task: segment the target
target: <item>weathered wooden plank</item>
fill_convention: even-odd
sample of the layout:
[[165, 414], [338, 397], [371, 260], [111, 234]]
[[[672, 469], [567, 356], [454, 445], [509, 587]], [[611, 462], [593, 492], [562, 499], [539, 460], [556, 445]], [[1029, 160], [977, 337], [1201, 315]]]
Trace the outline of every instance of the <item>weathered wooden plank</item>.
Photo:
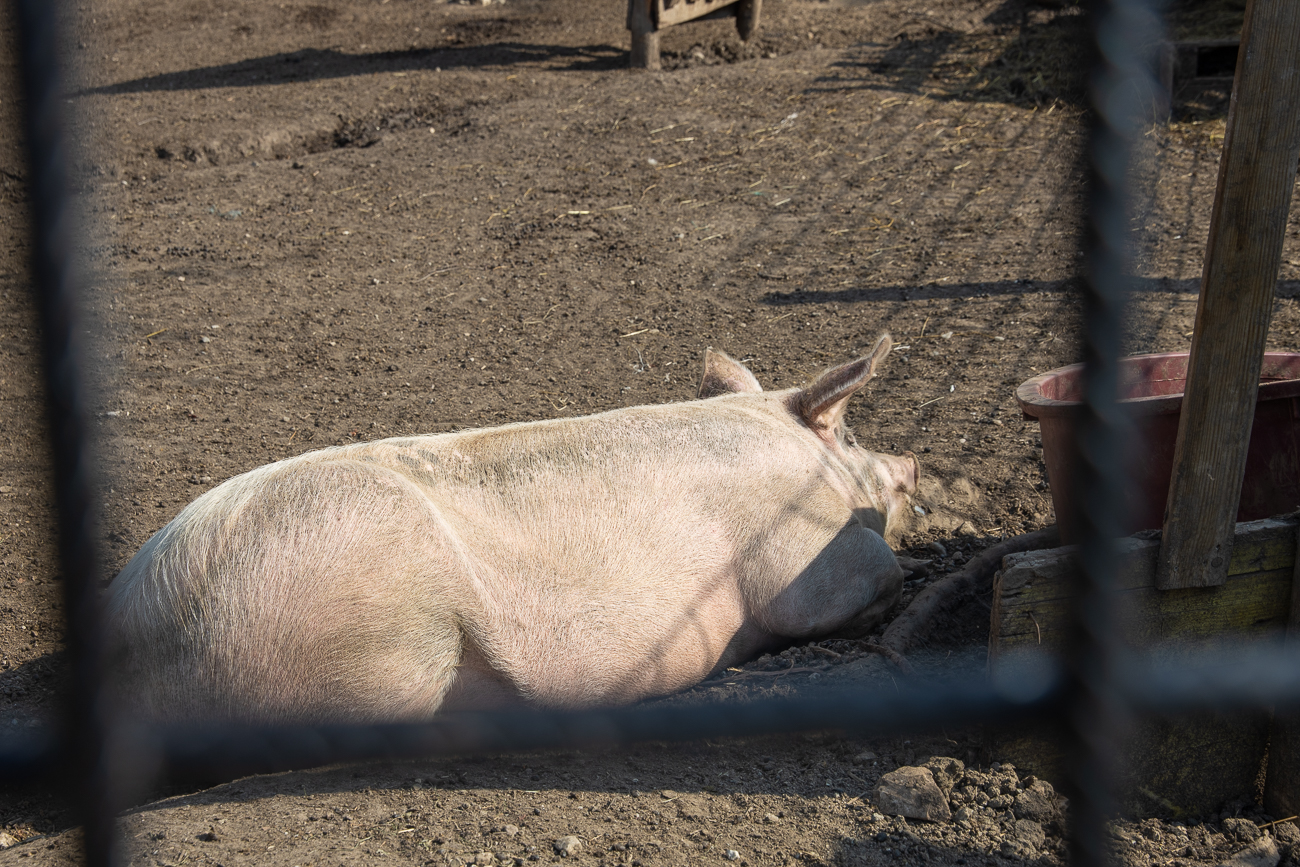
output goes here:
[[[1221, 586], [1162, 591], [1155, 587], [1158, 542], [1136, 538], [1122, 539], [1118, 584], [1123, 642], [1168, 657], [1244, 641], [1281, 644], [1282, 630], [1292, 606], [1292, 586], [1296, 580], [1297, 518], [1291, 517], [1237, 524], [1229, 579]], [[1216, 809], [1225, 800], [1252, 792], [1268, 742], [1268, 716], [1252, 712], [1226, 715], [1208, 713], [1169, 719], [1140, 720], [1125, 751], [1120, 791], [1125, 810], [1136, 815], [1204, 814]], [[1064, 642], [1078, 551], [1072, 547], [1007, 556], [996, 579], [990, 641], [990, 664], [995, 676], [1011, 673], [1022, 660], [1058, 650]], [[1021, 728], [997, 733], [991, 746], [996, 757], [1050, 779], [1059, 776], [1061, 757], [1053, 741], [1036, 730]]]
[[706, 16], [739, 2], [741, 0], [657, 0], [656, 17], [657, 26], [661, 29], [672, 25], [679, 24]]
[[1157, 585], [1163, 589], [1219, 585], [1226, 580], [1265, 343], [1300, 150], [1300, 4], [1291, 0], [1248, 0], [1215, 197], [1165, 519]]
[[[1132, 646], [1144, 646], [1161, 641], [1180, 641], [1186, 649], [1204, 649], [1206, 643], [1279, 632], [1285, 625], [1292, 584], [1291, 568], [1235, 576], [1221, 587], [1163, 591], [1150, 587], [1120, 593], [1122, 639]], [[999, 649], [1025, 644], [1059, 645], [1068, 626], [1069, 598], [1047, 598], [1058, 589], [1041, 584], [1006, 600], [1000, 611]]]
[[[1261, 635], [1286, 624], [1296, 552], [1296, 518], [1286, 517], [1237, 524], [1228, 584], [1218, 587], [1156, 592], [1155, 579], [1158, 541], [1130, 537], [1119, 541], [1119, 569], [1115, 584], [1122, 599], [1124, 639], [1132, 645], [1147, 645], [1160, 640], [1198, 641], [1225, 635]], [[1029, 643], [1057, 646], [1067, 620], [1072, 593], [1072, 578], [1077, 548], [1070, 546], [1007, 556], [995, 581], [995, 600], [990, 642], [990, 657], [1009, 647]]]
[[761, 18], [762, 0], [740, 0], [737, 6], [736, 19], [736, 25], [739, 37], [743, 41], [748, 41], [756, 35], [759, 29]]
[[670, 26], [700, 19], [734, 17], [740, 38], [747, 41], [757, 33], [760, 21], [762, 0], [629, 0], [627, 19], [627, 26], [631, 34], [630, 67], [654, 70], [660, 69], [660, 32]]

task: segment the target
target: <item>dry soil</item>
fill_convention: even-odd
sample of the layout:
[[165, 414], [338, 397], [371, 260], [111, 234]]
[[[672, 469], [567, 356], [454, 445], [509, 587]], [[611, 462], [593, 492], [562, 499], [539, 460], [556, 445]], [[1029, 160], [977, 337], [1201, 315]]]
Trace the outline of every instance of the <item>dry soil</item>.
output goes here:
[[[69, 105], [80, 140], [75, 176], [87, 213], [86, 347], [98, 386], [92, 408], [102, 456], [102, 536], [110, 574], [189, 500], [225, 478], [305, 450], [398, 434], [442, 431], [691, 398], [705, 346], [743, 358], [766, 387], [793, 386], [892, 331], [899, 348], [849, 418], [869, 448], [918, 453], [924, 478], [905, 552], [937, 560], [936, 579], [994, 540], [1054, 522], [1036, 425], [1021, 418], [1011, 393], [1027, 377], [1075, 361], [1082, 188], [1082, 18], [1075, 6], [988, 0], [885, 0], [857, 5], [768, 0], [760, 37], [744, 45], [726, 20], [680, 26], [664, 33], [664, 72], [629, 72], [623, 7], [613, 0], [514, 0], [485, 6], [389, 0], [299, 2], [87, 0], [72, 7]], [[346, 863], [385, 860], [444, 865], [555, 861], [555, 839], [580, 837], [579, 863], [636, 867], [726, 861], [731, 849], [741, 865], [1061, 862], [1061, 820], [1016, 815], [1014, 794], [1034, 785], [981, 750], [980, 732], [936, 732], [866, 741], [845, 734], [348, 768], [249, 779], [140, 805], [122, 823], [133, 864]], [[53, 710], [64, 641], [35, 333], [28, 297], [25, 180], [10, 21], [4, 18], [0, 143], [0, 732], [40, 726]], [[1173, 121], [1146, 131], [1134, 179], [1138, 274], [1126, 349], [1137, 352], [1188, 348], [1222, 135], [1226, 90], [1212, 81], [1179, 93]], [[1237, 816], [1266, 821], [1248, 797], [1186, 824], [1121, 822], [1114, 842], [1128, 864], [1213, 864], [1253, 838]], [[851, 641], [772, 656], [703, 686], [700, 694], [757, 695], [845, 677], [886, 684], [897, 674]], [[879, 774], [938, 755], [970, 765], [949, 794], [963, 820], [929, 826], [881, 816], [870, 801]], [[0, 827], [15, 841], [0, 862], [67, 863], [78, 839], [56, 790], [0, 794]], [[931, 676], [979, 676], [989, 601], [977, 598], [939, 632], [922, 667]], [[1300, 349], [1300, 207], [1288, 228], [1268, 347]]]

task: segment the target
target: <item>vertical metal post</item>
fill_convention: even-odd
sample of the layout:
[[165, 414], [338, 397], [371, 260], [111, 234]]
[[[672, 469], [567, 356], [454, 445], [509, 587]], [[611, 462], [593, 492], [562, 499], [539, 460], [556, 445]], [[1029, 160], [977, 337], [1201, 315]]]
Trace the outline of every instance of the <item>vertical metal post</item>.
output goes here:
[[1095, 0], [1089, 12], [1094, 51], [1090, 82], [1091, 122], [1087, 158], [1089, 193], [1085, 245], [1083, 344], [1083, 418], [1076, 432], [1079, 460], [1073, 487], [1080, 497], [1080, 559], [1078, 603], [1074, 611], [1065, 704], [1067, 740], [1074, 820], [1071, 865], [1086, 867], [1107, 863], [1105, 823], [1113, 811], [1113, 767], [1126, 715], [1117, 680], [1118, 630], [1111, 596], [1118, 559], [1114, 542], [1120, 535], [1123, 439], [1126, 425], [1119, 403], [1119, 365], [1122, 314], [1130, 279], [1128, 185], [1131, 149], [1158, 89], [1144, 56], [1153, 47], [1160, 26], [1147, 0]]
[[88, 440], [85, 389], [81, 363], [78, 270], [76, 266], [75, 221], [67, 178], [68, 144], [64, 128], [58, 5], [54, 0], [18, 0], [17, 7], [29, 167], [29, 192], [33, 232], [32, 261], [33, 291], [43, 337], [59, 541], [67, 615], [67, 642], [72, 670], [66, 704], [67, 771], [85, 833], [86, 864], [96, 867], [113, 863], [113, 817], [105, 749], [107, 727], [101, 716], [102, 679], [98, 645], [98, 581], [100, 569], [95, 533], [94, 480]]

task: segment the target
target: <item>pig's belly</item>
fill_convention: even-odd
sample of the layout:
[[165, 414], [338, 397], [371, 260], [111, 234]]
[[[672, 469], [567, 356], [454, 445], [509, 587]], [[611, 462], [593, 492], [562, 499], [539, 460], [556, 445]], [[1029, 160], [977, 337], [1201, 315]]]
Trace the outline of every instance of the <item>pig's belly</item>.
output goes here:
[[[771, 638], [746, 622], [739, 592], [733, 580], [717, 580], [704, 587], [678, 588], [674, 602], [655, 596], [636, 598], [618, 594], [602, 603], [585, 600], [553, 600], [530, 624], [518, 613], [502, 620], [480, 637], [468, 634], [461, 665], [443, 706], [447, 709], [483, 709], [520, 703], [544, 707], [573, 708], [621, 705], [691, 687], [720, 667], [750, 656], [770, 644]], [[568, 606], [569, 616], [560, 614]]]

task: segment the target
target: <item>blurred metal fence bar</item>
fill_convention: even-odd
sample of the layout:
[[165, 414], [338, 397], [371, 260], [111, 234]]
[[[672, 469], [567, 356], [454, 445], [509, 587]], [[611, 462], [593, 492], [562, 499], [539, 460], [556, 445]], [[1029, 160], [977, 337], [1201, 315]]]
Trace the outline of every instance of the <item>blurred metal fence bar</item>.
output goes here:
[[[1032, 694], [1020, 687], [1013, 693], [980, 683], [948, 688], [905, 687], [887, 691], [821, 689], [802, 697], [688, 706], [660, 706], [562, 712], [530, 710], [446, 714], [427, 722], [400, 724], [297, 726], [205, 725], [116, 727], [112, 741], [118, 788], [134, 789], [164, 780], [207, 780], [307, 768], [337, 762], [409, 759], [475, 753], [621, 745], [652, 741], [666, 742], [833, 729], [875, 734], [914, 732], [919, 728], [999, 722], [1049, 714], [1055, 711], [1058, 691], [1049, 675], [1036, 678]], [[35, 737], [26, 741], [14, 738], [0, 743], [0, 777], [30, 779], [53, 767], [60, 757], [57, 741]]]
[[102, 573], [97, 550], [94, 469], [89, 443], [88, 414], [82, 365], [77, 219], [68, 187], [69, 145], [65, 132], [59, 5], [51, 0], [20, 0], [15, 4], [20, 42], [20, 63], [29, 158], [29, 196], [32, 218], [32, 264], [33, 290], [42, 333], [52, 449], [58, 540], [68, 624], [66, 639], [71, 666], [70, 684], [65, 697], [65, 770], [84, 826], [87, 864], [97, 867], [112, 861], [114, 823], [105, 768], [105, 722], [100, 715], [102, 683], [99, 648], [99, 579]]
[[1075, 606], [1071, 610], [1064, 709], [1065, 754], [1072, 798], [1071, 864], [1086, 867], [1107, 863], [1105, 823], [1114, 812], [1113, 781], [1120, 736], [1128, 709], [1116, 679], [1120, 669], [1113, 584], [1119, 561], [1113, 541], [1120, 535], [1125, 419], [1118, 398], [1123, 309], [1131, 281], [1128, 184], [1133, 140], [1151, 116], [1151, 103], [1162, 90], [1156, 82], [1151, 54], [1161, 27], [1149, 0], [1093, 0], [1088, 10], [1093, 41], [1089, 88], [1091, 114], [1087, 154], [1088, 208], [1084, 237], [1082, 414], [1075, 431], [1078, 461], [1072, 485], [1078, 496], [1079, 558]]
[[[815, 730], [841, 730], [857, 735], [887, 735], [958, 725], [985, 725], [1034, 719], [1049, 721], [1060, 712], [1064, 683], [1059, 671], [1037, 665], [992, 684], [916, 685], [874, 692], [824, 688], [800, 697], [713, 704], [656, 706], [569, 712], [527, 710], [450, 714], [425, 723], [267, 727], [231, 725], [120, 728], [114, 740], [115, 767], [124, 767], [144, 785], [157, 780], [212, 779], [301, 769], [333, 762], [399, 760], [515, 750], [520, 751], [737, 737]], [[1115, 676], [1115, 691], [1138, 713], [1166, 714], [1242, 708], [1300, 710], [1300, 650], [1250, 649], [1236, 652], [1211, 651], [1161, 661], [1146, 657], [1130, 658]], [[60, 756], [58, 740], [38, 733], [27, 739], [9, 737], [0, 743], [0, 777], [15, 782], [32, 779], [55, 768]]]
[[[824, 688], [802, 697], [684, 706], [658, 706], [571, 712], [523, 711], [452, 714], [426, 723], [359, 726], [252, 727], [244, 726], [137, 729], [131, 749], [138, 752], [137, 767], [156, 767], [162, 778], [181, 779], [278, 772], [343, 761], [398, 760], [476, 753], [626, 745], [649, 741], [668, 742], [824, 730], [876, 736], [913, 733], [920, 729], [1033, 721], [1054, 722], [1062, 711], [1065, 682], [1053, 669], [1039, 665], [1024, 672], [1014, 683], [913, 686], [878, 692]], [[1120, 699], [1139, 713], [1164, 714], [1244, 708], [1300, 710], [1300, 652], [1258, 650], [1229, 654], [1204, 654], [1162, 663], [1146, 659], [1131, 659], [1112, 684]]]
[[1147, 657], [1126, 659], [1125, 664], [1116, 674], [1117, 685], [1135, 712], [1146, 714], [1174, 714], [1201, 711], [1225, 711], [1248, 708], [1294, 713], [1300, 710], [1300, 647], [1281, 648], [1248, 648], [1241, 650], [1208, 649], [1196, 655], [1179, 654], [1160, 661]]
[[621, 745], [650, 741], [683, 741], [832, 729], [879, 734], [915, 732], [918, 728], [1000, 722], [1054, 711], [1054, 698], [1050, 693], [1021, 702], [981, 685], [953, 690], [910, 689], [894, 694], [867, 695], [842, 690], [826, 695], [685, 707], [646, 707], [580, 712], [505, 712], [453, 714], [421, 724], [268, 729], [262, 728], [179, 728], [161, 733], [167, 778], [211, 778], [212, 773], [238, 769], [241, 774], [310, 767], [330, 762], [381, 759], [414, 759], [427, 756]]

